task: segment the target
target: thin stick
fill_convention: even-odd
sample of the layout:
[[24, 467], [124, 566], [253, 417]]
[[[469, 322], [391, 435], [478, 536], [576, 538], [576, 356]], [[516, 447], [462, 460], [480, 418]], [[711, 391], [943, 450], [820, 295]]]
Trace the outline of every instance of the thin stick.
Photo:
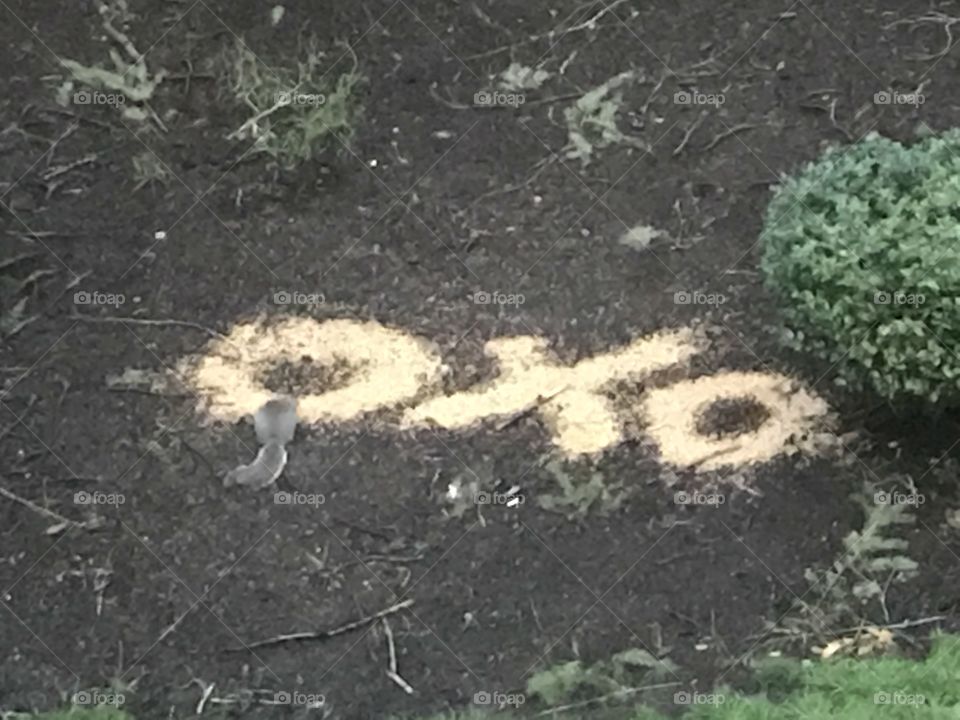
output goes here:
[[534, 166], [536, 170], [522, 182], [486, 192], [478, 196], [468, 204], [466, 209], [472, 208], [481, 201], [497, 195], [506, 194], [516, 191], [528, 186], [549, 166], [556, 161], [558, 156], [554, 155], [543, 156]]
[[685, 133], [683, 138], [679, 145], [674, 150], [672, 154], [673, 158], [679, 156], [683, 151], [689, 142], [692, 136], [703, 123], [706, 118], [706, 113], [701, 113], [697, 120], [691, 125]]
[[662, 87], [666, 79], [672, 76], [673, 72], [666, 72], [661, 75], [659, 80], [656, 84], [645, 102], [638, 111], [638, 115], [642, 117], [645, 116], [654, 97]]
[[[947, 616], [934, 616], [915, 620], [908, 620], [893, 624], [889, 624], [876, 626], [880, 629], [886, 629], [890, 630], [905, 629], [909, 628], [946, 620]], [[836, 631], [837, 634], [859, 631], [861, 627], [853, 627], [851, 628], [846, 628]]]
[[633, 688], [627, 688], [604, 695], [578, 702], [552, 708], [539, 712], [531, 717], [541, 717], [584, 707], [590, 705], [604, 702], [611, 699], [621, 698], [627, 695], [634, 694], [645, 691], [680, 686], [681, 682], [671, 682]]
[[246, 651], [293, 641], [322, 640], [332, 638], [364, 626], [407, 608], [414, 604], [414, 599], [408, 599], [382, 610], [374, 614], [327, 631], [302, 632], [276, 636], [238, 648], [229, 648], [227, 652], [235, 652]]
[[[555, 28], [548, 32], [531, 36], [526, 39], [513, 44], [499, 47], [466, 57], [464, 60], [478, 59], [484, 57], [515, 49], [521, 46], [536, 42], [547, 37], [552, 41], [558, 30]], [[553, 45], [557, 44], [568, 34], [586, 29], [596, 29], [596, 22], [603, 16], [625, 2], [627, 0], [615, 0], [598, 12], [588, 20], [573, 26], [563, 31], [559, 39]], [[586, 3], [579, 8], [588, 7], [594, 3]], [[576, 14], [576, 10], [571, 15]]]
[[95, 323], [126, 323], [153, 326], [171, 326], [186, 327], [202, 331], [213, 337], [230, 342], [224, 334], [205, 326], [192, 322], [173, 319], [159, 319], [124, 317], [101, 317], [89, 316], [76, 313], [67, 316], [73, 320]]
[[79, 167], [94, 163], [98, 158], [98, 154], [90, 154], [82, 158], [67, 164], [50, 168], [41, 175], [41, 179], [46, 182], [71, 171]]
[[414, 689], [398, 674], [396, 653], [393, 635], [388, 621], [384, 616], [383, 621], [385, 635], [388, 643], [389, 661], [389, 668], [386, 674], [394, 682], [409, 695], [414, 694]]
[[203, 714], [206, 704], [210, 698], [215, 687], [215, 683], [211, 683], [205, 687], [200, 682], [202, 690], [202, 695], [194, 713], [199, 716]]
[[25, 506], [40, 515], [71, 527], [86, 528], [84, 523], [71, 520], [55, 512], [42, 507], [26, 499], [21, 497], [0, 486], [0, 495]]
[[85, 233], [75, 232], [41, 231], [30, 231], [8, 230], [6, 234], [23, 238], [38, 239], [73, 238], [84, 237]]
[[551, 401], [563, 392], [567, 390], [570, 386], [565, 386], [560, 389], [547, 396], [539, 396], [535, 401], [502, 422], [494, 430], [501, 431], [513, 425], [520, 420], [528, 416], [542, 407]]
[[375, 562], [409, 563], [418, 561], [423, 559], [423, 553], [411, 556], [398, 556], [375, 554], [351, 561], [339, 567], [340, 570], [357, 565]]
[[752, 129], [758, 126], [754, 124], [747, 123], [743, 123], [734, 126], [719, 134], [700, 151], [706, 152], [712, 149], [724, 139], [737, 133], [743, 130]]

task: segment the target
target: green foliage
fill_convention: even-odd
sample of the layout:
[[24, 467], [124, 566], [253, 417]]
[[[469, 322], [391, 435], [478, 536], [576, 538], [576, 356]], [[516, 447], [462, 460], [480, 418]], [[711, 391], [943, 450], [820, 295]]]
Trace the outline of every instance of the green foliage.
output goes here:
[[133, 720], [132, 716], [121, 710], [110, 706], [100, 706], [85, 708], [76, 706], [65, 710], [61, 710], [29, 716], [23, 715], [24, 720], [68, 720]]
[[550, 667], [531, 676], [527, 683], [526, 691], [529, 698], [539, 698], [548, 708], [570, 701], [586, 691], [587, 696], [608, 696], [611, 700], [631, 695], [636, 684], [659, 680], [676, 672], [677, 666], [667, 659], [655, 657], [647, 651], [639, 648], [631, 648], [613, 656], [609, 662], [598, 662], [589, 667], [576, 660]]
[[[722, 687], [711, 695], [723, 701], [711, 704], [692, 704], [678, 717], [685, 720], [955, 720], [960, 714], [960, 636], [941, 635], [936, 638], [930, 655], [922, 662], [895, 658], [868, 660], [845, 659], [829, 662], [781, 660], [772, 667], [759, 671], [764, 687], [774, 686], [783, 694], [782, 701], [775, 701], [763, 695], [748, 696]], [[588, 720], [599, 717], [597, 709], [582, 707], [558, 716], [572, 720]], [[630, 720], [667, 720], [664, 716], [648, 708], [639, 707], [627, 716]], [[576, 675], [568, 670], [558, 675], [567, 683]], [[516, 714], [502, 713], [498, 717], [519, 718]]]
[[865, 522], [861, 531], [852, 531], [843, 539], [844, 553], [827, 573], [823, 581], [814, 573], [807, 571], [807, 579], [823, 588], [823, 600], [829, 600], [825, 613], [827, 617], [840, 617], [846, 613], [851, 621], [859, 617], [858, 607], [850, 604], [855, 598], [861, 604], [875, 598], [883, 598], [883, 586], [893, 579], [903, 582], [915, 577], [918, 566], [917, 562], [905, 555], [909, 546], [906, 540], [890, 536], [898, 526], [914, 524], [915, 519], [910, 505], [878, 502], [868, 491], [864, 494], [858, 494], [853, 497], [865, 511]]
[[571, 519], [584, 517], [593, 509], [603, 513], [614, 511], [619, 507], [625, 497], [622, 488], [603, 476], [600, 472], [580, 469], [575, 467], [569, 472], [560, 460], [552, 458], [543, 465], [560, 489], [558, 493], [544, 493], [538, 496], [537, 501], [540, 507], [548, 511], [561, 512]]
[[253, 113], [229, 138], [241, 140], [254, 140], [254, 150], [270, 155], [284, 168], [292, 168], [315, 158], [328, 151], [339, 153], [349, 147], [362, 114], [357, 88], [364, 79], [357, 72], [357, 59], [353, 55], [354, 67], [332, 80], [328, 68], [323, 68], [326, 55], [311, 45], [301, 50], [295, 71], [288, 68], [267, 66], [240, 39], [226, 57], [231, 94]]
[[891, 401], [957, 402], [960, 395], [960, 245], [956, 242], [960, 223], [960, 131], [951, 131], [939, 137], [927, 137], [908, 147], [874, 134], [852, 147], [833, 149], [780, 186], [766, 213], [762, 265], [768, 285], [780, 296], [788, 343], [836, 366], [840, 382], [872, 389]]
[[[63, 58], [59, 62], [69, 73], [70, 77], [58, 88], [57, 99], [61, 105], [79, 102], [74, 94], [76, 86], [111, 92], [120, 95], [115, 104], [122, 108], [122, 113], [125, 118], [142, 121], [154, 115], [147, 104], [167, 74], [162, 70], [152, 72], [147, 66], [144, 53], [139, 52], [128, 35], [116, 26], [128, 23], [133, 17], [129, 12], [126, 0], [111, 0], [99, 5], [103, 29], [116, 46], [107, 50], [113, 67], [88, 66], [74, 60]], [[86, 90], [80, 90], [79, 95], [86, 94]]]
[[629, 145], [648, 151], [648, 146], [637, 138], [625, 134], [618, 128], [618, 116], [624, 101], [621, 87], [634, 81], [636, 77], [634, 71], [624, 71], [589, 91], [579, 98], [575, 104], [565, 109], [564, 115], [568, 133], [567, 158], [580, 160], [584, 167], [592, 161], [595, 150], [619, 144]]
[[[852, 496], [864, 511], [864, 523], [861, 529], [852, 531], [844, 538], [841, 556], [826, 569], [816, 570], [808, 567], [803, 575], [810, 584], [810, 590], [794, 604], [794, 611], [768, 625], [771, 630], [776, 626], [791, 631], [790, 639], [807, 645], [810, 636], [822, 642], [834, 641], [843, 626], [860, 626], [870, 602], [880, 611], [886, 602], [886, 594], [890, 586], [909, 582], [917, 575], [918, 563], [907, 555], [909, 543], [897, 535], [902, 532], [901, 527], [915, 524], [914, 506], [906, 503], [892, 503], [884, 501], [890, 494], [875, 491], [871, 484], [865, 484], [863, 491]], [[782, 646], [777, 638], [772, 644]]]

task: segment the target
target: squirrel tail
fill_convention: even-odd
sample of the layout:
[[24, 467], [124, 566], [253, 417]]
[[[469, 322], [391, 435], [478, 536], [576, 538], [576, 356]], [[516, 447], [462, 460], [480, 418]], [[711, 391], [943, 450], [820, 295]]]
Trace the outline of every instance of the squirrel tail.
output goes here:
[[287, 452], [283, 444], [273, 442], [269, 442], [262, 446], [253, 462], [248, 465], [240, 465], [229, 472], [225, 477], [223, 483], [226, 488], [236, 484], [249, 486], [255, 489], [261, 489], [273, 484], [281, 474], [287, 462]]

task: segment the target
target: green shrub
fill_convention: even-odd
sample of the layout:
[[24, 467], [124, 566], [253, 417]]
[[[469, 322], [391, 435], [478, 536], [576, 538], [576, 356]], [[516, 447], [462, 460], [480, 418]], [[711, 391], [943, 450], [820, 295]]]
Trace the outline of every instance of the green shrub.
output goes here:
[[960, 131], [951, 131], [939, 137], [928, 137], [908, 147], [873, 134], [852, 147], [832, 149], [779, 188], [766, 213], [762, 266], [768, 286], [779, 296], [789, 344], [837, 366], [839, 383], [871, 388], [888, 400], [953, 404], [960, 399], [960, 188]]
[[254, 141], [252, 149], [272, 156], [282, 168], [291, 169], [329, 152], [339, 154], [349, 147], [363, 112], [358, 90], [364, 79], [357, 71], [358, 62], [348, 45], [346, 50], [353, 58], [353, 68], [338, 75], [332, 75], [327, 54], [318, 50], [312, 41], [299, 50], [296, 70], [283, 66], [269, 67], [239, 39], [225, 57], [230, 92], [238, 103], [246, 107], [250, 115], [240, 127], [229, 135], [229, 139]]

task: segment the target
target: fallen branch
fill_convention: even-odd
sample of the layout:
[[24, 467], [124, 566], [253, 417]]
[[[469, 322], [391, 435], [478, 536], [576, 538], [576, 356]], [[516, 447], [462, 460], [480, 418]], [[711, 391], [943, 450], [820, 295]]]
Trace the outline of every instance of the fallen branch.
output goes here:
[[706, 113], [701, 113], [697, 120], [689, 127], [680, 143], [674, 150], [672, 154], [673, 158], [679, 156], [683, 151], [689, 142], [692, 136], [703, 123], [706, 118]]
[[46, 518], [54, 520], [58, 523], [58, 526], [63, 528], [70, 527], [74, 527], [82, 529], [87, 529], [87, 523], [71, 520], [55, 512], [40, 506], [0, 486], [0, 495], [10, 500], [20, 504], [40, 515]]
[[570, 387], [565, 386], [560, 389], [546, 396], [540, 396], [532, 403], [503, 421], [494, 429], [497, 431], [502, 431], [538, 410]]
[[960, 23], [960, 18], [951, 16], [939, 11], [933, 11], [912, 20], [901, 20], [890, 23], [881, 28], [885, 30], [902, 25], [909, 25], [915, 28], [923, 23], [937, 24], [942, 25], [946, 34], [946, 40], [942, 49], [936, 53], [906, 56], [908, 60], [925, 62], [933, 60], [938, 60], [945, 56], [953, 48], [954, 40], [951, 28], [955, 24]]
[[41, 174], [41, 179], [46, 182], [65, 174], [77, 168], [94, 163], [98, 158], [98, 154], [90, 154], [71, 163], [50, 168]]
[[68, 316], [72, 320], [94, 323], [111, 323], [134, 324], [152, 326], [167, 326], [186, 327], [202, 331], [215, 338], [230, 342], [224, 334], [205, 326], [192, 322], [173, 319], [157, 319], [128, 317], [92, 316], [75, 313]]
[[[554, 42], [554, 37], [559, 32], [556, 27], [548, 32], [530, 36], [526, 39], [513, 44], [499, 47], [466, 57], [464, 60], [469, 60], [482, 58], [508, 51], [544, 39], [549, 39], [551, 43], [551, 48], [557, 44], [567, 35], [571, 33], [588, 29], [592, 30], [597, 29], [597, 21], [605, 15], [612, 12], [615, 8], [623, 4], [627, 0], [616, 0], [608, 5], [604, 4], [602, 9], [589, 19], [562, 31], [559, 38]], [[569, 19], [580, 10], [594, 6], [594, 2], [588, 2], [575, 9], [563, 22]]]
[[607, 700], [620, 699], [633, 694], [650, 690], [662, 689], [679, 686], [681, 682], [671, 682], [633, 688], [626, 688], [603, 695], [574, 703], [555, 707], [539, 712], [531, 717], [543, 717], [557, 713], [565, 712], [594, 704], [606, 702]]
[[384, 632], [388, 643], [389, 661], [389, 668], [386, 675], [409, 695], [414, 694], [414, 689], [399, 674], [395, 646], [392, 631], [388, 621], [385, 617], [383, 618]]
[[407, 608], [414, 604], [414, 599], [408, 599], [382, 610], [374, 614], [346, 624], [330, 630], [286, 634], [272, 637], [236, 648], [228, 648], [225, 652], [241, 652], [285, 643], [312, 640], [326, 640], [362, 627]]
[[701, 152], [706, 152], [711, 150], [724, 139], [744, 130], [756, 128], [756, 124], [742, 123], [729, 128], [715, 137], [705, 147], [701, 149]]

